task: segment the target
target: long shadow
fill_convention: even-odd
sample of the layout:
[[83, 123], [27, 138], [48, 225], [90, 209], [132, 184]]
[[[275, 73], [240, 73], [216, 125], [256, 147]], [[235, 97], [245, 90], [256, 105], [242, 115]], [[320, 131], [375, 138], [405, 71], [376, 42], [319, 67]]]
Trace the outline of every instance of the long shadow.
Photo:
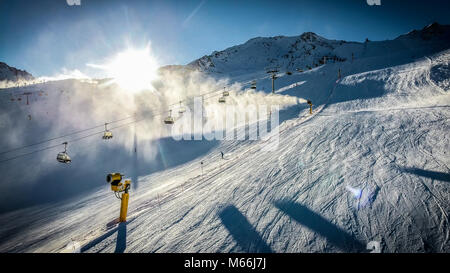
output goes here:
[[248, 221], [245, 216], [241, 214], [239, 210], [233, 205], [230, 205], [225, 208], [219, 213], [219, 217], [225, 227], [229, 232], [234, 239], [244, 252], [253, 253], [269, 253], [273, 252], [272, 250], [266, 243], [254, 228]]
[[134, 141], [133, 148], [134, 148], [133, 152], [132, 165], [133, 163], [132, 170], [132, 181], [133, 189], [136, 190], [137, 190], [139, 186], [138, 183], [139, 170], [138, 159], [138, 153], [137, 155], [138, 146], [136, 130], [136, 124], [135, 126], [134, 137]]
[[90, 242], [81, 248], [80, 252], [82, 253], [90, 249], [95, 246], [102, 241], [111, 236], [120, 228], [118, 227], [115, 228], [100, 236]]
[[450, 173], [446, 173], [433, 171], [416, 168], [409, 168], [405, 167], [400, 169], [402, 170], [402, 171], [413, 174], [419, 176], [430, 178], [434, 180], [444, 181], [446, 182], [450, 182]]
[[82, 253], [90, 249], [98, 244], [107, 238], [111, 236], [116, 232], [117, 232], [116, 246], [114, 253], [123, 253], [126, 248], [127, 227], [126, 229], [127, 224], [126, 222], [122, 222], [116, 227], [112, 229], [106, 233], [98, 237], [82, 247], [80, 252]]
[[274, 205], [279, 209], [299, 223], [326, 238], [327, 241], [331, 244], [345, 252], [361, 252], [365, 250], [365, 244], [352, 236], [320, 215], [311, 210], [305, 206], [291, 201], [277, 201]]
[[116, 244], [115, 253], [123, 253], [126, 248], [126, 244], [127, 230], [126, 225], [128, 224], [125, 222], [121, 222], [118, 227], [118, 231], [117, 235]]

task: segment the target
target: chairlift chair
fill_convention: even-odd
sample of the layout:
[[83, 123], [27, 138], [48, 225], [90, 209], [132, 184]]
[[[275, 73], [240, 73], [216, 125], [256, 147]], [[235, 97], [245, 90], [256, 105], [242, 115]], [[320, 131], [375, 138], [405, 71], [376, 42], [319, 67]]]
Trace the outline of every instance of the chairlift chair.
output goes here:
[[58, 153], [57, 157], [57, 161], [62, 162], [60, 163], [64, 163], [66, 164], [71, 163], [71, 159], [67, 153], [63, 152], [59, 153]]
[[183, 106], [181, 101], [180, 100], [180, 104], [179, 111], [177, 111], [181, 114], [183, 114], [186, 110], [187, 109]]
[[167, 124], [174, 124], [174, 120], [172, 116], [171, 115], [172, 110], [169, 111], [169, 116], [164, 119], [164, 123]]
[[71, 163], [71, 159], [69, 155], [67, 153], [67, 142], [64, 142], [64, 151], [59, 153], [58, 152], [57, 158], [56, 158], [58, 162], [64, 163], [66, 164]]
[[225, 88], [224, 86], [223, 97], [229, 96], [229, 92], [225, 90]]
[[105, 123], [105, 129], [104, 133], [102, 137], [102, 139], [107, 140], [113, 138], [113, 136], [112, 132], [107, 129], [107, 124], [109, 123]]
[[226, 102], [226, 98], [223, 96], [221, 97], [220, 97], [218, 102], [221, 103], [225, 103]]

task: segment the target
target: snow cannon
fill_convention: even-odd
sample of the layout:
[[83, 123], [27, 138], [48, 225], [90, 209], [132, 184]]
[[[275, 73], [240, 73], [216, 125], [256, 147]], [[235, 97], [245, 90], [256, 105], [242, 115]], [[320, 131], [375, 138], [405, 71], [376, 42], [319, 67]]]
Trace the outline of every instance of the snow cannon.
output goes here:
[[107, 183], [111, 183], [111, 189], [114, 193], [116, 197], [117, 198], [121, 200], [121, 204], [119, 222], [126, 222], [127, 213], [129, 196], [128, 190], [130, 189], [131, 185], [131, 179], [126, 179], [123, 183], [122, 180], [124, 175], [120, 173], [111, 173], [107, 175], [106, 179]]

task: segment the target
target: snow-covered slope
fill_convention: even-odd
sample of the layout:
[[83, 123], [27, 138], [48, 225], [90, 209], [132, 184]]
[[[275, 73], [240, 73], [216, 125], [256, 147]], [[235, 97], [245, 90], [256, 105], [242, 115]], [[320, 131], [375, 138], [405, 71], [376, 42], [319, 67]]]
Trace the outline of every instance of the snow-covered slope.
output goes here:
[[[220, 141], [184, 163], [132, 180], [140, 187], [131, 191], [128, 223], [118, 225], [108, 225], [118, 214], [119, 202], [106, 186], [84, 196], [3, 213], [0, 219], [0, 252], [54, 252], [78, 250], [84, 252], [364, 252], [369, 241], [380, 242], [383, 252], [450, 252], [449, 212], [450, 208], [450, 139], [449, 135], [450, 101], [448, 77], [450, 57], [447, 26], [439, 26], [444, 30], [429, 40], [414, 32], [394, 40], [364, 44], [333, 42], [329, 52], [347, 61], [328, 63], [305, 72], [291, 75], [280, 74], [275, 84], [278, 94], [288, 94], [313, 100], [315, 112], [309, 116], [306, 105], [298, 104], [280, 112], [280, 144], [276, 151], [264, 152], [265, 141]], [[262, 51], [250, 58], [255, 50], [244, 48], [252, 44], [257, 48], [265, 48], [262, 38], [256, 38], [238, 48], [238, 53], [230, 49], [211, 58], [214, 66], [193, 63], [216, 77], [224, 74], [233, 81], [245, 83], [256, 78], [258, 90], [270, 91], [271, 82], [264, 70], [270, 62]], [[301, 55], [291, 63], [283, 58], [283, 50], [290, 49], [280, 40], [289, 39], [289, 45], [298, 38], [274, 38], [270, 47], [280, 66], [287, 68], [306, 63], [323, 54]], [[189, 141], [165, 155], [184, 155], [182, 151], [193, 143]], [[355, 52], [355, 60], [351, 60], [351, 52]], [[337, 77], [339, 68], [343, 77]], [[221, 160], [220, 151], [226, 154]], [[427, 32], [432, 25], [421, 31]], [[199, 147], [208, 143], [200, 142]]]

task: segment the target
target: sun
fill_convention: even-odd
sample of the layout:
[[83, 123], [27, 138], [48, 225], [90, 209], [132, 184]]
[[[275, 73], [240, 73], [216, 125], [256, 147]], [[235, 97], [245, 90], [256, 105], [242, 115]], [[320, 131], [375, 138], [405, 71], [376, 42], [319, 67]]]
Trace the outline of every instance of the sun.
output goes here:
[[143, 49], [130, 48], [118, 53], [110, 59], [110, 61], [103, 65], [88, 65], [105, 70], [107, 76], [113, 78], [113, 82], [118, 84], [122, 88], [132, 92], [136, 92], [144, 90], [153, 90], [152, 82], [157, 78], [158, 64], [155, 58], [152, 54], [149, 46]]

